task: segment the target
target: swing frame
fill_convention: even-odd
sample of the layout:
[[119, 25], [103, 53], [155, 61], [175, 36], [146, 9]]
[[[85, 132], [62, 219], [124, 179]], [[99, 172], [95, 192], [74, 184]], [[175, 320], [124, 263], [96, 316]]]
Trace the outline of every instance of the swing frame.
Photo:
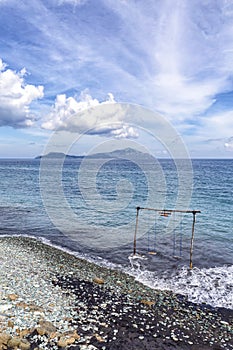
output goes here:
[[196, 218], [196, 214], [202, 212], [199, 210], [185, 210], [165, 209], [159, 209], [153, 208], [139, 207], [139, 205], [136, 209], [136, 220], [134, 238], [133, 251], [133, 255], [136, 255], [137, 241], [137, 236], [139, 217], [139, 211], [142, 210], [147, 210], [152, 211], [159, 212], [159, 215], [164, 217], [168, 217], [173, 213], [191, 213], [193, 216], [192, 228], [190, 246], [190, 261], [189, 266], [191, 270], [193, 267], [193, 254], [194, 238], [195, 228]]

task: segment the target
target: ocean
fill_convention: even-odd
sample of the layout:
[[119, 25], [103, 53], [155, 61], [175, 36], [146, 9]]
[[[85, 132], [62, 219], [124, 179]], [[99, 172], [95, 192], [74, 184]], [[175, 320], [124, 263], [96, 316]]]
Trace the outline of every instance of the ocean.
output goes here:
[[[192, 159], [193, 176], [192, 181], [192, 194], [189, 188], [184, 191], [180, 182], [175, 163], [170, 159], [157, 160], [156, 167], [151, 164], [149, 159], [145, 159], [145, 164], [127, 159], [91, 159], [84, 164], [82, 158], [66, 160], [61, 170], [56, 169], [56, 162], [51, 160], [46, 165], [46, 171], [41, 169], [41, 161], [34, 159], [0, 159], [0, 235], [21, 235], [32, 236], [100, 265], [107, 266], [124, 271], [134, 276], [138, 280], [155, 289], [165, 289], [188, 296], [189, 300], [198, 303], [206, 303], [213, 306], [233, 309], [233, 185], [232, 179], [233, 169], [233, 159]], [[189, 270], [193, 214], [178, 212], [164, 215], [162, 209], [201, 210], [196, 215], [193, 255], [193, 269]], [[158, 211], [140, 210], [137, 233], [137, 256], [132, 256], [136, 217], [136, 207], [158, 209]], [[182, 197], [185, 204], [182, 208]], [[179, 190], [181, 194], [178, 204]]]

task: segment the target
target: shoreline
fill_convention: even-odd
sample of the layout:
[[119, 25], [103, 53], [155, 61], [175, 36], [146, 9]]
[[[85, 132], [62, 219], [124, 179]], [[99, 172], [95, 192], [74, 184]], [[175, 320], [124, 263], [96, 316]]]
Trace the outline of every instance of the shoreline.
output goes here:
[[233, 349], [233, 310], [221, 308], [216, 308], [203, 304], [198, 305], [187, 301], [187, 298], [167, 291], [152, 290], [125, 273], [96, 265], [36, 239], [16, 236], [8, 237], [0, 237], [0, 261], [1, 265], [0, 278], [1, 283], [0, 296], [0, 346], [3, 333], [11, 337], [7, 342], [7, 349], [10, 349], [9, 340], [20, 341], [19, 349], [34, 349], [38, 348], [49, 349], [69, 348], [74, 350], [95, 349], [123, 350], [138, 349], [165, 349], [194, 349]]

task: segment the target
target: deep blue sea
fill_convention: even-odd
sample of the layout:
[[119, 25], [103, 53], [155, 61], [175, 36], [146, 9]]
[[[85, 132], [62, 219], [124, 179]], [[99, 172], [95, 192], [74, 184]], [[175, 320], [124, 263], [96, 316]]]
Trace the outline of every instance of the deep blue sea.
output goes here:
[[[192, 159], [193, 175], [192, 183], [193, 187], [189, 207], [182, 208], [182, 202], [176, 203], [180, 185], [176, 167], [171, 159], [162, 159], [158, 161], [159, 166], [154, 168], [147, 159], [143, 165], [125, 159], [105, 159], [101, 162], [93, 159], [83, 165], [83, 159], [70, 159], [65, 162], [61, 170], [56, 169], [56, 162], [48, 162], [46, 171], [41, 172], [40, 160], [26, 159], [0, 159], [0, 235], [25, 235], [34, 236], [48, 243], [69, 251], [76, 255], [106, 266], [111, 266], [125, 271], [133, 275], [139, 280], [153, 288], [168, 289], [188, 295], [189, 299], [199, 303], [204, 302], [216, 306], [223, 306], [233, 309], [233, 160]], [[190, 247], [193, 213], [182, 214], [176, 213], [165, 217], [158, 211], [140, 210], [137, 237], [137, 257], [132, 257], [135, 228], [136, 206], [162, 209], [201, 210], [196, 216], [193, 258], [193, 270], [189, 271]], [[191, 191], [183, 193], [181, 189], [185, 204]]]

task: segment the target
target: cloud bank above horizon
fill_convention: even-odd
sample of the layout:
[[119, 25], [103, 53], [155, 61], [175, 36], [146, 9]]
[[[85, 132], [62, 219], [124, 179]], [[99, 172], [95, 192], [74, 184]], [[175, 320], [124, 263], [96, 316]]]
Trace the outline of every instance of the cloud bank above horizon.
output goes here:
[[27, 127], [32, 125], [35, 117], [31, 111], [30, 106], [34, 100], [41, 99], [44, 95], [43, 90], [43, 86], [36, 86], [24, 83], [24, 78], [26, 74], [26, 70], [23, 68], [20, 72], [15, 72], [11, 69], [7, 69], [7, 65], [0, 59], [0, 126], [4, 126], [8, 125], [16, 128], [23, 127]]
[[[0, 28], [2, 35], [0, 65], [0, 126], [38, 130], [53, 130], [60, 128], [72, 131], [72, 126], [67, 122], [72, 115], [86, 108], [106, 103], [122, 102], [138, 104], [164, 115], [177, 129], [183, 137], [191, 152], [198, 155], [202, 150], [208, 155], [226, 156], [232, 151], [233, 121], [233, 51], [232, 47], [233, 27], [233, 1], [222, 0], [215, 2], [209, 0], [192, 2], [185, 0], [174, 2], [170, 0], [147, 1], [143, 2], [132, 0], [125, 1], [101, 0], [97, 3], [93, 0], [33, 0], [27, 4], [11, 0], [0, 2], [1, 17]], [[109, 120], [109, 127], [106, 131], [95, 129], [95, 135], [123, 138], [138, 138], [137, 131], [122, 120]], [[95, 123], [87, 120], [87, 126], [94, 129]], [[121, 121], [120, 127], [115, 124]]]

